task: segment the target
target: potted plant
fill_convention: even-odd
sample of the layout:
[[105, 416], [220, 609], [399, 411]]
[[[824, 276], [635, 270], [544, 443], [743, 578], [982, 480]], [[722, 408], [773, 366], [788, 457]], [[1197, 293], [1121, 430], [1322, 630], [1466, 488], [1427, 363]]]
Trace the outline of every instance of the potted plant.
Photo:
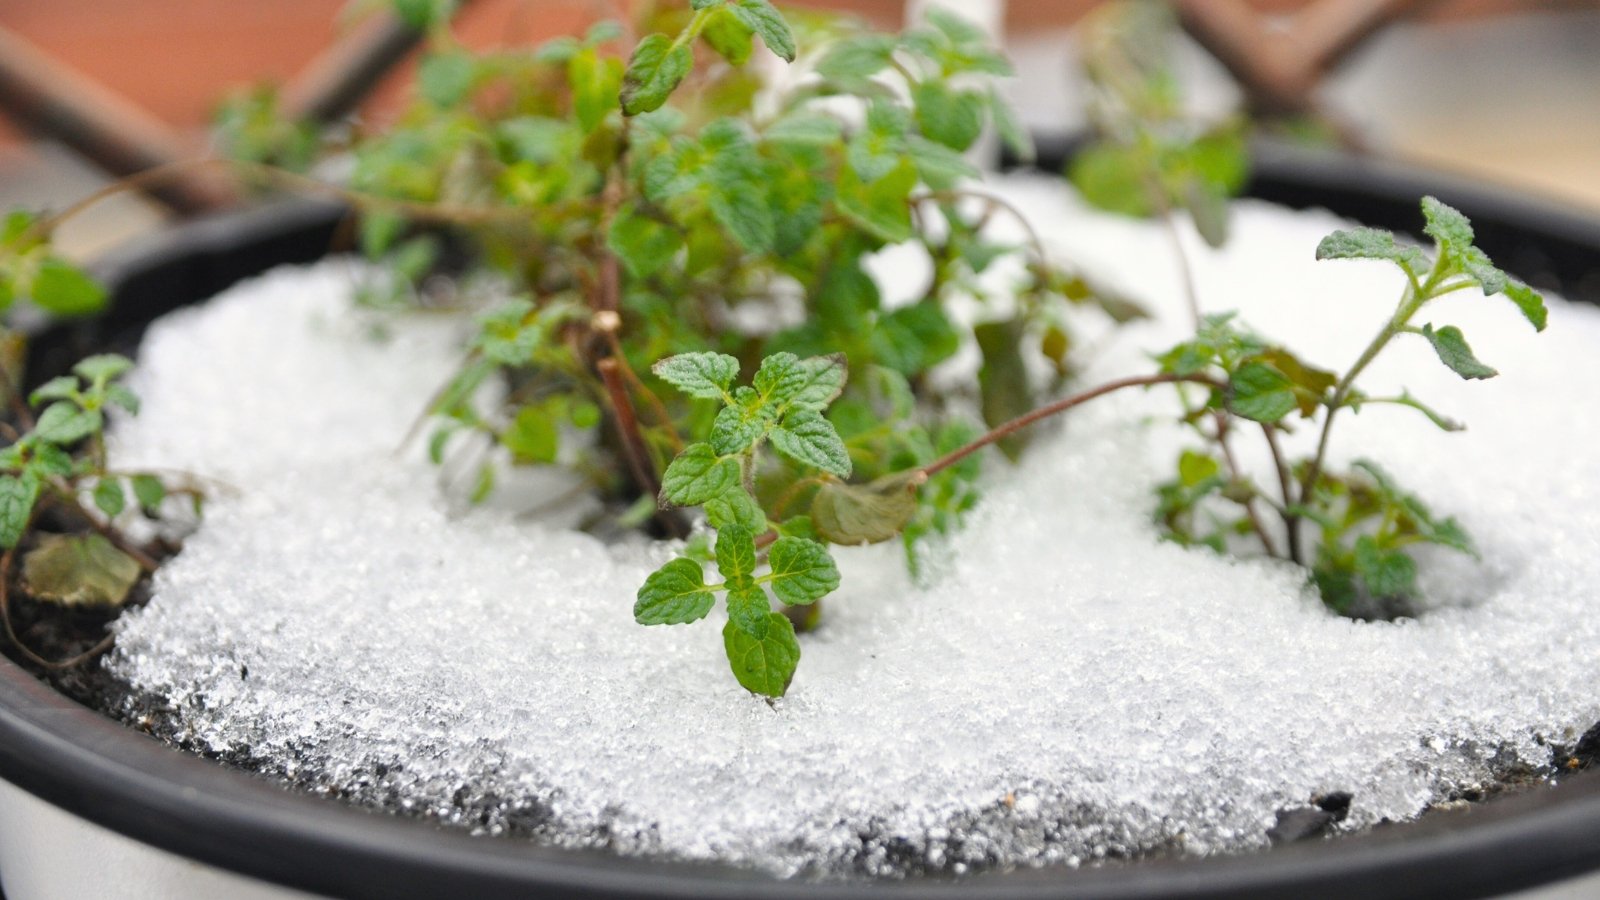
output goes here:
[[[905, 554], [931, 582], [1019, 584], [1015, 575], [972, 576], [960, 521], [975, 508], [979, 452], [1104, 395], [1146, 387], [1178, 396], [1177, 424], [1193, 433], [1142, 509], [1177, 543], [1285, 559], [1248, 575], [1322, 634], [1351, 616], [1419, 615], [1417, 546], [1469, 550], [1465, 530], [1371, 465], [1333, 471], [1332, 422], [1387, 402], [1453, 424], [1411, 396], [1373, 393], [1361, 375], [1396, 340], [1419, 339], [1453, 380], [1489, 377], [1459, 327], [1417, 318], [1460, 290], [1507, 298], [1507, 310], [1543, 327], [1544, 299], [1494, 266], [1493, 224], [1554, 255], [1562, 241], [1474, 193], [1403, 174], [1399, 198], [1368, 163], [1265, 163], [1256, 175], [1263, 194], [1331, 183], [1314, 201], [1375, 203], [1374, 222], [1418, 228], [1417, 197], [1437, 192], [1469, 210], [1425, 201], [1427, 250], [1372, 230], [1341, 228], [1318, 244], [1318, 256], [1392, 261], [1398, 273], [1375, 339], [1337, 373], [1258, 336], [1202, 303], [1145, 372], [1070, 388], [1072, 326], [1101, 330], [1148, 313], [1085, 271], [1065, 271], [1036, 234], [993, 231], [1022, 200], [971, 187], [964, 152], [990, 120], [1025, 150], [995, 96], [966, 78], [1004, 68], [974, 30], [947, 16], [901, 38], [795, 32], [761, 0], [667, 8], [620, 57], [612, 28], [525, 53], [473, 58], [444, 43], [423, 67], [423, 113], [358, 150], [353, 185], [334, 189], [364, 211], [363, 243], [395, 265], [362, 285], [366, 304], [482, 302], [471, 282], [454, 296], [428, 289], [439, 237], [404, 231], [406, 216], [480, 226], [474, 248], [507, 277], [469, 327], [465, 362], [449, 355], [456, 319], [366, 312], [327, 319], [327, 276], [282, 276], [266, 316], [235, 298], [163, 326], [144, 356], [145, 426], [126, 424], [108, 453], [98, 437], [106, 404], [138, 405], [118, 387], [124, 364], [104, 354], [34, 391], [40, 418], [13, 445], [9, 544], [30, 554], [21, 579], [40, 598], [117, 601], [85, 584], [138, 586], [135, 518], [171, 511], [174, 490], [214, 492], [216, 516], [154, 585], [162, 600], [117, 625], [121, 646], [106, 670], [146, 689], [101, 701], [178, 744], [323, 791], [410, 809], [412, 789], [446, 822], [545, 837], [557, 847], [471, 837], [291, 793], [152, 742], [18, 675], [6, 681], [0, 771], [21, 790], [169, 851], [293, 888], [349, 897], [421, 893], [628, 895], [851, 894], [898, 888], [890, 883], [785, 880], [717, 864], [680, 821], [642, 822], [570, 787], [592, 771], [705, 813], [702, 796], [736, 814], [697, 822], [746, 861], [726, 826], [805, 793], [726, 778], [824, 769], [850, 730], [812, 740], [788, 723], [820, 727], [816, 702], [786, 693], [795, 679], [853, 677], [829, 641], [873, 610], [914, 620], [894, 634], [941, 641], [941, 629], [1005, 614], [995, 598], [921, 595], [942, 619], [850, 592], [851, 572], [886, 580]], [[1529, 796], [1409, 827], [1231, 859], [1031, 871], [899, 886], [919, 894], [998, 890], [1039, 896], [1492, 891], [1592, 867], [1593, 787], [1578, 776], [1548, 797]], [[847, 872], [913, 874], [1047, 861], [1053, 848], [1089, 846], [1068, 794], [1020, 771], [1015, 790], [909, 812], [938, 818], [911, 843], [886, 793], [803, 837], [856, 835], [831, 858]], [[481, 503], [523, 463], [577, 462], [606, 499], [585, 509], [591, 531], [615, 536], [620, 550], [479, 513], [446, 532], [432, 500], [374, 494], [423, 469], [403, 456], [386, 471], [370, 445], [413, 417], [381, 390], [447, 375], [426, 407], [426, 454]], [[1088, 191], [1134, 176], [1119, 201], [1189, 211], [1206, 236], [1221, 238], [1232, 139], [1146, 115], [1121, 118], [1075, 168]], [[147, 250], [111, 279], [124, 321], [146, 321], [141, 292], [195, 278], [194, 301], [242, 273], [300, 255], [331, 230], [336, 210], [279, 206], [177, 251]], [[548, 655], [581, 657], [566, 683], [642, 737], [610, 748], [587, 733], [613, 727], [585, 707], [523, 706], [520, 646], [545, 638]], [[402, 667], [427, 630], [477, 629], [491, 679], [446, 684], [447, 657], [361, 683], [356, 645], [379, 646]], [[525, 590], [568, 601], [611, 597], [626, 576], [633, 621], [657, 626], [728, 614], [711, 661], [696, 629], [628, 629], [663, 655], [601, 645], [618, 621], [598, 599], [576, 614], [546, 598], [531, 621], [498, 598]], [[267, 367], [275, 359], [312, 380], [225, 388], [249, 413], [213, 447], [185, 394], [221, 371]], [[815, 73], [756, 103], [746, 68], [755, 42], [790, 57], [816, 36]], [[197, 435], [231, 486], [124, 468], [115, 453], [180, 452]], [[971, 745], [894, 757], [940, 775], [933, 792], [958, 796], [995, 756]], [[417, 535], [459, 557], [521, 541], [569, 564], [492, 561], [442, 584]], [[1279, 812], [1278, 833], [1316, 830], [1369, 800], [1330, 783]], [[346, 602], [374, 591], [383, 628], [326, 642], [327, 622], [289, 615]], [[929, 268], [897, 306], [870, 272], [887, 246], [920, 246]], [[1149, 544], [1120, 559], [1197, 571], [1233, 565], [1210, 550]], [[24, 537], [36, 509], [106, 529], [101, 541]], [[388, 748], [387, 709], [410, 695], [435, 735]], [[730, 752], [682, 723], [709, 714], [723, 724], [749, 721], [757, 740]], [[258, 704], [290, 682], [341, 698], [274, 716]], [[568, 782], [528, 766], [527, 746], [577, 732], [580, 757], [543, 756]], [[1054, 442], [1050, 450], [1093, 473], [1130, 453]], [[271, 329], [310, 322], [337, 348], [300, 352]], [[1181, 635], [1149, 631], [1117, 646], [1163, 641], [1144, 665], [1181, 659]], [[1261, 485], [1233, 457], [1247, 429], [1264, 443]], [[1038, 537], [1007, 534], [991, 515], [977, 560]], [[980, 710], [966, 702], [942, 709], [953, 734], [973, 739]], [[1232, 751], [1211, 736], [1160, 753], [1199, 761]], [[860, 668], [881, 679], [924, 651], [880, 642], [887, 664]], [[993, 268], [1010, 299], [963, 312]], [[977, 357], [975, 377], [942, 379], [938, 367], [964, 351]], [[36, 254], [49, 228], [19, 219], [11, 235]], [[1210, 838], [1178, 792], [1171, 812], [1198, 840]], [[1112, 101], [1138, 108], [1144, 80], [1111, 85]], [[1350, 638], [1394, 642], [1406, 626], [1383, 623]], [[498, 698], [486, 711], [450, 705], [464, 690]], [[1071, 637], [1045, 621], [996, 634]], [[204, 564], [261, 558], [272, 547], [270, 572]], [[831, 857], [791, 834], [799, 848], [777, 864]], [[1010, 827], [1036, 845], [984, 850]], [[1153, 854], [1160, 825], [1121, 845]], [[288, 638], [268, 657], [242, 633]], [[376, 373], [366, 364], [398, 349], [406, 364]], [[597, 659], [626, 669], [623, 681], [598, 682]], [[1281, 448], [1309, 433], [1315, 440], [1300, 463]], [[50, 566], [49, 546], [69, 546], [79, 564]], [[629, 773], [706, 779], [662, 787]], [[1581, 764], [1594, 749], [1571, 745], [1556, 762]], [[642, 530], [680, 542], [653, 546], [623, 535]], [[73, 669], [65, 688], [105, 689]], [[998, 500], [1027, 515], [1029, 490]], [[1004, 712], [1016, 725], [1053, 704]], [[240, 163], [279, 184], [300, 177]], [[229, 502], [227, 491], [293, 503]], [[293, 402], [275, 413], [271, 391], [293, 391]], [[769, 835], [804, 823], [764, 819]], [[26, 843], [0, 857], [10, 875]], [[678, 110], [666, 101], [698, 79]], [[39, 805], [11, 789], [16, 810]]]

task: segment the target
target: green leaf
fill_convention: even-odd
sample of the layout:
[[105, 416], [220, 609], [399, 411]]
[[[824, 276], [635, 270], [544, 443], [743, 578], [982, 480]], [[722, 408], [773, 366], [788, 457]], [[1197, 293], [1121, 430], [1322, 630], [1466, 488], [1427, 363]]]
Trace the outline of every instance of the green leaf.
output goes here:
[[1277, 422], [1298, 406], [1290, 379], [1272, 366], [1259, 362], [1249, 362], [1239, 368], [1230, 379], [1231, 393], [1230, 408], [1237, 414], [1259, 422], [1270, 423]]
[[1456, 263], [1472, 280], [1476, 281], [1486, 295], [1498, 294], [1506, 289], [1509, 280], [1505, 273], [1498, 269], [1484, 252], [1475, 246], [1467, 246], [1455, 252]]
[[829, 542], [844, 545], [870, 544], [889, 540], [900, 534], [917, 511], [918, 501], [913, 485], [914, 473], [895, 473], [878, 479], [866, 485], [851, 485], [838, 482], [827, 482], [821, 486], [813, 499], [810, 511], [812, 523], [818, 535]]
[[769, 427], [777, 419], [773, 407], [760, 405], [750, 388], [740, 388], [736, 393], [736, 403], [721, 410], [714, 420], [710, 436], [711, 447], [718, 453], [728, 455], [742, 453], [750, 448], [765, 435]]
[[121, 482], [114, 478], [103, 478], [97, 482], [92, 495], [94, 504], [109, 518], [114, 518], [122, 512], [126, 505], [126, 496]]
[[1355, 569], [1371, 594], [1377, 598], [1406, 597], [1414, 591], [1416, 573], [1415, 562], [1403, 551], [1381, 548], [1373, 537], [1365, 535], [1357, 539], [1354, 550]]
[[450, 109], [461, 103], [471, 89], [477, 73], [476, 57], [462, 50], [430, 54], [422, 60], [417, 73], [417, 81], [420, 92], [426, 100], [441, 109]]
[[37, 599], [72, 606], [117, 606], [123, 603], [142, 572], [138, 563], [98, 533], [81, 536], [50, 535], [41, 539], [38, 547], [28, 553], [23, 559], [23, 579], [29, 593]]
[[608, 245], [635, 278], [648, 278], [672, 260], [684, 245], [682, 234], [676, 228], [639, 212], [636, 207], [630, 205], [623, 208], [613, 221], [608, 233]]
[[715, 557], [720, 574], [731, 588], [748, 588], [754, 585], [753, 575], [756, 565], [756, 551], [753, 531], [738, 525], [732, 525], [719, 530], [715, 547]]
[[75, 374], [92, 383], [102, 384], [125, 373], [131, 369], [134, 364], [128, 358], [118, 354], [99, 354], [82, 359], [71, 369]]
[[716, 11], [707, 19], [701, 35], [716, 52], [732, 65], [743, 66], [753, 53], [752, 29], [738, 18], [730, 9], [725, 7]]
[[699, 505], [738, 485], [740, 477], [739, 465], [735, 459], [718, 455], [707, 443], [696, 443], [689, 446], [675, 458], [663, 474], [662, 500], [681, 506]]
[[99, 284], [78, 268], [52, 255], [43, 260], [32, 283], [31, 298], [35, 304], [45, 311], [57, 316], [80, 316], [97, 312], [104, 308], [107, 294]]
[[754, 535], [767, 531], [768, 522], [762, 509], [752, 496], [741, 487], [735, 487], [703, 503], [709, 524], [716, 529], [725, 529], [731, 526], [737, 526], [747, 529]]
[[107, 387], [105, 396], [108, 403], [119, 407], [133, 415], [138, 415], [141, 406], [138, 396], [122, 384], [112, 384]]
[[621, 81], [623, 73], [619, 62], [615, 58], [601, 56], [596, 48], [590, 46], [575, 54], [567, 63], [568, 80], [571, 86], [573, 110], [583, 133], [593, 134], [604, 122], [608, 113], [617, 108]]
[[819, 413], [808, 409], [794, 410], [769, 434], [772, 445], [778, 452], [795, 461], [833, 474], [842, 478], [850, 476], [852, 466], [848, 452], [834, 427]]
[[1155, 210], [1147, 178], [1145, 161], [1133, 151], [1119, 145], [1107, 142], [1098, 142], [1085, 147], [1073, 157], [1068, 170], [1068, 179], [1089, 204], [1099, 209], [1136, 217], [1148, 216]]
[[1218, 476], [1221, 470], [1221, 463], [1210, 455], [1186, 449], [1180, 455], [1178, 466], [1179, 483], [1186, 487], [1193, 487]]
[[757, 34], [771, 51], [788, 62], [794, 62], [797, 50], [793, 34], [783, 17], [767, 0], [734, 0], [729, 8], [745, 25]]
[[103, 423], [101, 413], [97, 410], [85, 410], [70, 402], [59, 401], [46, 408], [38, 419], [33, 433], [41, 440], [60, 445], [70, 445], [100, 430]]
[[740, 684], [753, 693], [773, 697], [782, 697], [792, 679], [800, 657], [800, 648], [791, 622], [782, 613], [770, 613], [767, 617], [767, 627], [764, 636], [756, 637], [744, 625], [731, 620], [724, 628], [724, 643], [731, 670]]
[[945, 82], [936, 80], [919, 82], [912, 90], [918, 127], [925, 136], [956, 151], [964, 151], [970, 148], [982, 133], [985, 99], [983, 95], [972, 91], [955, 89]]
[[903, 160], [886, 174], [870, 183], [864, 183], [853, 167], [847, 166], [841, 171], [836, 202], [840, 213], [871, 234], [891, 244], [909, 240], [915, 235], [909, 202], [910, 193], [915, 188], [918, 176], [914, 164], [909, 160]]
[[[993, 429], [1033, 409], [1033, 391], [1020, 348], [1026, 333], [1025, 323], [1019, 318], [982, 323], [972, 328], [982, 359], [979, 375], [981, 410], [985, 422]], [[1000, 449], [1012, 460], [1017, 458], [1026, 440], [1024, 436], [1015, 434], [999, 442]]]
[[844, 39], [830, 47], [817, 63], [817, 71], [825, 78], [842, 81], [848, 84], [857, 84], [888, 67], [895, 47], [894, 39], [883, 34], [866, 33]]
[[1018, 161], [1024, 164], [1031, 164], [1035, 159], [1036, 152], [1032, 138], [1018, 117], [1011, 104], [1004, 99], [996, 89], [991, 88], [989, 100], [992, 118], [997, 132], [1003, 143], [1015, 156]]
[[847, 365], [843, 353], [802, 359], [790, 353], [780, 352], [766, 357], [754, 377], [753, 384], [765, 403], [781, 414], [789, 410], [808, 410], [821, 413], [843, 390], [847, 376]]
[[34, 454], [33, 467], [42, 475], [51, 475], [63, 477], [70, 477], [74, 471], [74, 464], [71, 454], [52, 444], [46, 443], [39, 443], [34, 446]]
[[807, 605], [815, 602], [839, 587], [840, 575], [832, 557], [821, 543], [797, 537], [780, 537], [773, 545], [769, 554], [769, 563], [771, 570], [771, 588], [779, 600], [788, 605]]
[[559, 449], [560, 426], [552, 410], [547, 404], [526, 405], [519, 409], [510, 425], [500, 436], [500, 443], [510, 451], [517, 462], [528, 463], [550, 464], [555, 462]]
[[29, 395], [29, 404], [36, 406], [46, 400], [68, 400], [75, 399], [79, 392], [79, 382], [77, 378], [70, 376], [58, 376], [46, 382]]
[[771, 605], [765, 592], [760, 587], [753, 585], [730, 590], [727, 599], [729, 625], [758, 640], [766, 637], [770, 629], [771, 621]]
[[1543, 331], [1547, 323], [1547, 310], [1542, 296], [1526, 285], [1515, 281], [1510, 281], [1505, 288], [1505, 294], [1515, 304], [1526, 319], [1539, 331]]
[[684, 558], [677, 558], [667, 563], [649, 576], [638, 592], [633, 612], [636, 622], [646, 625], [690, 623], [706, 616], [714, 604], [715, 596], [705, 585], [703, 570], [700, 563]]
[[157, 513], [166, 496], [166, 488], [159, 478], [151, 475], [142, 474], [133, 476], [130, 480], [134, 495], [141, 508], [148, 514], [153, 516]]
[[801, 110], [788, 114], [771, 125], [763, 132], [763, 138], [769, 142], [817, 147], [828, 146], [840, 140], [843, 132], [842, 123], [833, 116]]
[[1453, 371], [1464, 379], [1486, 379], [1498, 375], [1497, 371], [1476, 359], [1459, 328], [1452, 326], [1445, 326], [1435, 331], [1431, 324], [1425, 324], [1420, 333], [1431, 343], [1441, 361]]
[[690, 396], [705, 399], [725, 399], [728, 395], [728, 389], [740, 370], [737, 358], [723, 354], [706, 352], [695, 352], [675, 355], [658, 361], [651, 369], [656, 375]]
[[30, 471], [19, 476], [9, 475], [0, 475], [0, 546], [8, 550], [16, 547], [21, 540], [29, 521], [40, 490], [40, 479]]
[[1316, 250], [1316, 260], [1339, 259], [1375, 259], [1395, 262], [1413, 276], [1427, 269], [1429, 264], [1425, 255], [1417, 248], [1397, 243], [1391, 232], [1365, 227], [1336, 231], [1323, 238]]
[[651, 34], [642, 40], [633, 53], [626, 69], [620, 94], [623, 111], [631, 117], [661, 108], [692, 67], [692, 52], [687, 45], [676, 44], [664, 34]]
[[1423, 231], [1447, 249], [1459, 251], [1471, 245], [1475, 235], [1469, 221], [1463, 214], [1432, 196], [1424, 196], [1421, 201], [1421, 207], [1426, 223]]
[[913, 162], [921, 179], [933, 190], [946, 190], [954, 187], [963, 179], [976, 179], [982, 176], [980, 171], [960, 153], [944, 145], [916, 135], [910, 135], [905, 141], [908, 156]]

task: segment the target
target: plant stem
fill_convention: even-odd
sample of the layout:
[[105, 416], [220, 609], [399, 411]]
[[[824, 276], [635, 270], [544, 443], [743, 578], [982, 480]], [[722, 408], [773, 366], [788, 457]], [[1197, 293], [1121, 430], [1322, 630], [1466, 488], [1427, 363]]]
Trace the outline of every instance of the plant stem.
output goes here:
[[1444, 256], [1441, 254], [1428, 278], [1420, 287], [1414, 282], [1408, 283], [1395, 313], [1335, 387], [1334, 392], [1327, 405], [1328, 412], [1324, 419], [1315, 454], [1300, 484], [1300, 498], [1303, 503], [1311, 497], [1323, 472], [1333, 421], [1348, 399], [1355, 380], [1397, 334], [1401, 333], [1418, 310], [1433, 296], [1432, 292], [1446, 275]]
[[[1216, 440], [1232, 481], [1242, 480], [1242, 471], [1233, 452], [1229, 439], [1229, 429], [1227, 417], [1219, 412], [1216, 417], [1217, 436]], [[1251, 496], [1243, 504], [1248, 522], [1269, 556], [1276, 558], [1283, 558], [1283, 554], [1278, 550], [1261, 520], [1255, 505], [1255, 497]]]
[[1305, 565], [1299, 526], [1300, 517], [1288, 511], [1298, 503], [1293, 493], [1292, 477], [1273, 425], [1261, 422], [1263, 433], [1271, 454], [1278, 479], [1282, 499], [1281, 516], [1285, 525], [1289, 559], [1297, 564]]
[[1224, 383], [1203, 375], [1156, 374], [1158, 375], [1135, 376], [1114, 380], [1055, 401], [1012, 419], [966, 445], [951, 452], [920, 469], [922, 481], [959, 462], [986, 446], [993, 444], [1041, 420], [1066, 411], [1096, 398], [1130, 387], [1143, 387], [1173, 383], [1191, 383], [1205, 385], [1215, 389], [1225, 389]]

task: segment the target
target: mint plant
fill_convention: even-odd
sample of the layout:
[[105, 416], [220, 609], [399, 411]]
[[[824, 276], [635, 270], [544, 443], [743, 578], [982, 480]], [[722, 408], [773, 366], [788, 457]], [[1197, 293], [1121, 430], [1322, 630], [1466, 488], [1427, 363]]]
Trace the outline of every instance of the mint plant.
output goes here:
[[[655, 374], [691, 397], [719, 402], [708, 440], [685, 447], [665, 470], [660, 498], [663, 504], [703, 507], [709, 526], [715, 531], [714, 562], [724, 582], [709, 585], [704, 582], [702, 561], [688, 554], [677, 557], [649, 576], [639, 591], [633, 614], [640, 624], [685, 624], [707, 616], [718, 593], [725, 593], [729, 619], [722, 632], [729, 663], [738, 682], [752, 692], [775, 697], [785, 693], [801, 656], [792, 620], [781, 612], [773, 612], [767, 591], [787, 607], [811, 606], [838, 587], [841, 576], [807, 516], [793, 516], [772, 526], [754, 488], [767, 446], [810, 479], [848, 478], [853, 470], [844, 442], [823, 413], [845, 388], [846, 374], [843, 357], [798, 358], [783, 352], [765, 358], [750, 385], [733, 386], [740, 365], [734, 357], [711, 353], [689, 353], [662, 360], [654, 368]], [[755, 574], [765, 555], [766, 574]]]
[[109, 354], [84, 358], [68, 374], [48, 380], [29, 396], [29, 405], [42, 408], [35, 419], [27, 407], [16, 410], [25, 431], [10, 433], [11, 443], [0, 451], [0, 602], [0, 618], [12, 643], [37, 664], [53, 668], [79, 661], [82, 656], [64, 662], [39, 659], [12, 631], [7, 595], [14, 555], [22, 549], [22, 580], [31, 598], [62, 605], [114, 607], [124, 603], [137, 580], [155, 568], [160, 548], [141, 547], [121, 532], [114, 523], [127, 511], [136, 510], [144, 517], [159, 518], [168, 495], [181, 492], [198, 500], [199, 492], [186, 485], [171, 485], [162, 473], [114, 470], [108, 464], [104, 436], [107, 410], [115, 406], [132, 415], [139, 411], [138, 397], [116, 380], [132, 366], [125, 357]]
[[[1415, 592], [1416, 566], [1409, 548], [1429, 544], [1473, 554], [1471, 539], [1454, 519], [1437, 517], [1421, 500], [1403, 490], [1374, 461], [1359, 460], [1348, 473], [1329, 472], [1325, 463], [1338, 413], [1379, 404], [1413, 409], [1441, 430], [1458, 431], [1463, 427], [1405, 391], [1395, 396], [1373, 396], [1358, 388], [1359, 375], [1398, 337], [1413, 334], [1429, 342], [1441, 362], [1465, 380], [1492, 378], [1497, 372], [1476, 358], [1459, 327], [1414, 322], [1440, 298], [1470, 288], [1506, 297], [1537, 331], [1546, 327], [1546, 311], [1540, 294], [1499, 270], [1473, 242], [1473, 228], [1460, 212], [1429, 196], [1420, 204], [1433, 253], [1400, 242], [1389, 232], [1366, 228], [1335, 232], [1320, 242], [1316, 256], [1322, 260], [1366, 259], [1390, 262], [1405, 275], [1405, 287], [1393, 313], [1359, 357], [1342, 374], [1317, 368], [1246, 330], [1229, 314], [1207, 316], [1193, 338], [1159, 357], [1162, 372], [1182, 376], [1204, 374], [1218, 382], [1202, 399], [1186, 395], [1184, 420], [1201, 441], [1201, 448], [1183, 451], [1174, 478], [1160, 487], [1157, 518], [1165, 534], [1179, 542], [1225, 549], [1236, 536], [1249, 536], [1268, 554], [1308, 566], [1326, 604], [1340, 612], [1365, 618], [1388, 618], [1408, 612]], [[1233, 435], [1248, 429], [1264, 436], [1276, 467], [1266, 488], [1239, 469], [1229, 444]], [[1315, 425], [1319, 438], [1312, 457], [1290, 461], [1281, 450], [1282, 439], [1298, 420]], [[1308, 524], [1314, 528], [1314, 544], [1305, 532]]]

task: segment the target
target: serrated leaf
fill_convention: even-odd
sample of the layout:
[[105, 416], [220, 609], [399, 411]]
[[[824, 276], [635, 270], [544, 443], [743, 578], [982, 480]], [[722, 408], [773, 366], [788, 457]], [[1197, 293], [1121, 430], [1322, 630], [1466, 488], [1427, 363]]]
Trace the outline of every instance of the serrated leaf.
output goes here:
[[623, 111], [631, 117], [661, 108], [692, 67], [692, 52], [688, 46], [676, 44], [664, 34], [651, 34], [642, 40], [633, 53], [625, 71], [620, 95]]
[[1476, 359], [1459, 328], [1452, 326], [1445, 326], [1435, 331], [1431, 324], [1425, 324], [1420, 332], [1432, 345], [1441, 361], [1464, 379], [1486, 379], [1498, 375], [1497, 371]]
[[662, 500], [681, 506], [699, 505], [738, 485], [740, 477], [739, 465], [735, 459], [718, 455], [709, 444], [697, 443], [689, 446], [674, 459], [662, 476]]
[[33, 432], [41, 440], [60, 445], [70, 445], [100, 430], [103, 424], [101, 412], [94, 410], [85, 410], [70, 402], [58, 401], [45, 409], [38, 419]]
[[771, 51], [789, 63], [794, 61], [797, 50], [793, 34], [783, 17], [767, 0], [734, 0], [730, 9], [744, 24], [757, 34]]
[[638, 592], [633, 612], [636, 622], [646, 625], [690, 623], [706, 616], [714, 605], [715, 595], [705, 587], [703, 570], [699, 562], [679, 557], [669, 562], [650, 575]]
[[731, 670], [740, 684], [753, 693], [773, 697], [782, 697], [792, 679], [800, 657], [800, 648], [791, 622], [782, 613], [769, 613], [765, 635], [757, 638], [745, 628], [731, 620], [724, 628], [724, 643]]
[[85, 380], [95, 383], [104, 383], [125, 373], [133, 367], [133, 362], [126, 357], [118, 354], [98, 354], [83, 359], [73, 366], [72, 371]]
[[46, 400], [69, 400], [77, 396], [79, 387], [79, 380], [71, 376], [58, 376], [46, 382], [29, 395], [29, 404], [36, 406]]
[[1270, 423], [1277, 422], [1298, 406], [1290, 379], [1272, 366], [1259, 362], [1249, 362], [1239, 368], [1230, 379], [1231, 392], [1230, 407], [1236, 414], [1260, 422]]
[[1486, 295], [1500, 294], [1507, 287], [1509, 280], [1505, 273], [1498, 268], [1483, 251], [1474, 246], [1468, 246], [1458, 250], [1455, 254], [1457, 264], [1465, 274], [1478, 284]]
[[715, 547], [715, 557], [720, 574], [732, 588], [747, 588], [754, 585], [753, 576], [756, 564], [756, 551], [753, 531], [738, 525], [732, 525], [719, 530]]
[[648, 278], [672, 260], [684, 245], [682, 234], [675, 228], [641, 213], [630, 204], [618, 213], [608, 232], [608, 245], [635, 278]]
[[800, 359], [791, 353], [781, 352], [767, 357], [753, 379], [753, 385], [763, 398], [763, 402], [773, 408], [780, 415], [790, 410], [807, 410], [822, 412], [843, 390], [848, 375], [844, 354], [837, 354]]
[[765, 592], [758, 586], [752, 585], [731, 590], [727, 597], [729, 624], [753, 638], [759, 640], [767, 636], [771, 622], [771, 605]]
[[28, 553], [23, 559], [23, 579], [28, 592], [37, 599], [72, 606], [117, 606], [122, 604], [142, 572], [136, 561], [98, 533], [80, 536], [49, 535], [41, 539], [38, 547]]
[[1469, 221], [1461, 212], [1431, 196], [1424, 196], [1421, 201], [1421, 207], [1425, 220], [1424, 232], [1447, 248], [1458, 250], [1471, 246], [1475, 235]]
[[770, 434], [772, 445], [778, 452], [797, 462], [844, 478], [849, 476], [852, 466], [848, 452], [834, 427], [818, 412], [803, 409], [791, 412]]
[[126, 505], [126, 496], [121, 482], [114, 478], [103, 478], [96, 484], [92, 494], [93, 503], [109, 518], [114, 518], [122, 512]]
[[39, 443], [34, 446], [33, 468], [37, 469], [41, 474], [65, 477], [72, 476], [74, 469], [73, 457], [68, 452], [52, 444], [46, 443]]
[[799, 537], [781, 537], [772, 545], [768, 560], [771, 571], [771, 588], [779, 600], [788, 605], [807, 605], [815, 602], [838, 588], [840, 576], [834, 560], [822, 544]]
[[148, 514], [153, 515], [157, 513], [167, 494], [165, 486], [156, 476], [142, 474], [133, 476], [130, 480], [134, 495], [141, 508]]
[[41, 262], [32, 283], [30, 297], [35, 304], [45, 311], [57, 316], [80, 316], [97, 312], [104, 308], [107, 295], [103, 287], [77, 267], [59, 258], [51, 256]]
[[755, 535], [766, 531], [768, 524], [765, 514], [753, 497], [741, 487], [735, 487], [703, 503], [709, 525], [719, 530], [734, 526], [745, 528]]
[[1512, 301], [1527, 320], [1539, 331], [1543, 331], [1546, 326], [1548, 313], [1542, 296], [1526, 285], [1515, 281], [1510, 281], [1503, 292]]
[[675, 355], [659, 361], [651, 368], [656, 375], [690, 396], [705, 399], [721, 399], [726, 397], [729, 387], [740, 369], [737, 358], [723, 354], [706, 352], [695, 352]]
[[716, 452], [726, 455], [742, 453], [762, 438], [776, 417], [771, 407], [737, 403], [721, 410], [714, 419], [710, 437], [711, 446]]
[[1391, 232], [1365, 227], [1336, 231], [1323, 238], [1316, 249], [1316, 260], [1339, 259], [1375, 259], [1395, 262], [1413, 274], [1426, 270], [1429, 264], [1425, 255], [1416, 248], [1398, 243]]
[[7, 475], [0, 476], [0, 546], [8, 550], [16, 547], [25, 532], [40, 490], [40, 479], [31, 472], [24, 472], [21, 476]]
[[923, 135], [956, 151], [967, 151], [982, 133], [985, 99], [983, 95], [972, 91], [953, 88], [945, 81], [928, 80], [918, 83], [913, 89], [912, 94], [916, 109], [916, 121]]

